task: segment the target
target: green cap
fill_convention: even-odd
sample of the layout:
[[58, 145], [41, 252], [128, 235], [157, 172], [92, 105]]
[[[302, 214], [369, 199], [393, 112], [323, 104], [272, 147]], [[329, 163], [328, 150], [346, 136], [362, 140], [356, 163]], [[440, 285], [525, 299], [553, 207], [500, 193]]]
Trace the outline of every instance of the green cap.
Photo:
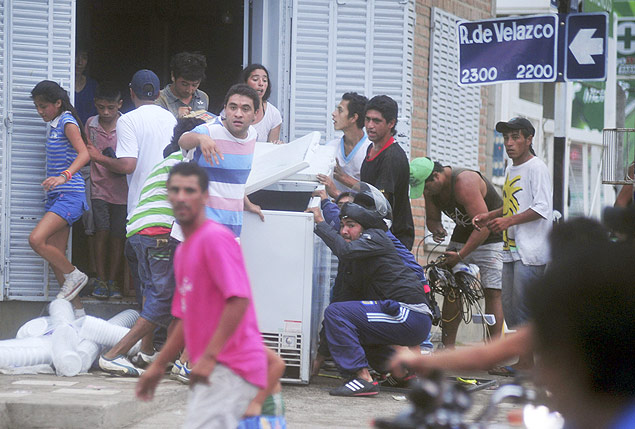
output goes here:
[[410, 198], [415, 199], [419, 198], [423, 195], [425, 182], [433, 171], [434, 165], [433, 161], [426, 157], [414, 158], [410, 163], [410, 177], [409, 181], [410, 185]]

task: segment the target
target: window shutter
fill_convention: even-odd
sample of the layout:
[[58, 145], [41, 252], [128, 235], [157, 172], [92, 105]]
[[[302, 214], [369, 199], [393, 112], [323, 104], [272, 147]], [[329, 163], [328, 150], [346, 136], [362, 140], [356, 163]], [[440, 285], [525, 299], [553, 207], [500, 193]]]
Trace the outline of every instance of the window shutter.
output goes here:
[[13, 125], [10, 133], [5, 133], [6, 158], [3, 165], [4, 177], [6, 184], [3, 212], [3, 246], [7, 262], [4, 277], [4, 299], [47, 300], [57, 292], [59, 287], [46, 262], [31, 249], [28, 243], [28, 235], [42, 217], [45, 193], [40, 185], [45, 175], [45, 125], [37, 113], [30, 97], [30, 91], [40, 80], [49, 79], [57, 82], [67, 90], [72, 91], [74, 66], [75, 2], [71, 0], [50, 0], [46, 2], [35, 0], [13, 0], [4, 4], [6, 51], [4, 54], [6, 84], [3, 105], [6, 113], [13, 116]]
[[343, 93], [353, 91], [369, 97], [384, 94], [394, 98], [399, 105], [398, 140], [409, 154], [410, 148], [412, 101], [412, 79], [414, 36], [414, 0], [349, 0], [343, 1], [297, 0], [294, 4], [291, 55], [290, 141], [312, 131], [320, 131], [327, 141], [339, 136], [332, 128], [331, 113]]
[[[479, 87], [461, 87], [457, 84], [458, 68], [458, 60], [456, 34], [456, 24], [459, 18], [438, 8], [433, 8], [432, 17], [433, 25], [430, 58], [428, 138], [428, 156], [435, 161], [448, 165], [478, 170], [479, 121], [481, 100]], [[444, 215], [443, 224], [448, 233], [447, 243], [455, 224]]]

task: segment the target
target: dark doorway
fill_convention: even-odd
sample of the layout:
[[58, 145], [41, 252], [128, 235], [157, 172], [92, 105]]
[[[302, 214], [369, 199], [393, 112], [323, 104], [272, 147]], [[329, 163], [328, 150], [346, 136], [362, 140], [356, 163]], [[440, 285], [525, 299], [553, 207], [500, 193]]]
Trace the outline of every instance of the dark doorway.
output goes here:
[[[214, 113], [220, 112], [225, 94], [229, 87], [236, 82], [242, 69], [243, 53], [243, 25], [244, 19], [243, 0], [200, 0], [193, 2], [170, 0], [77, 0], [76, 19], [76, 50], [84, 49], [88, 51], [89, 61], [87, 74], [98, 82], [110, 81], [119, 86], [127, 99], [122, 110], [126, 112], [133, 107], [129, 101], [128, 82], [137, 70], [145, 68], [154, 71], [158, 76], [163, 87], [171, 82], [169, 64], [172, 56], [181, 51], [200, 52], [207, 57], [206, 78], [199, 87], [210, 96], [209, 110]], [[86, 273], [94, 276], [94, 268], [89, 260], [88, 241], [82, 222], [78, 220], [73, 227], [73, 264]]]
[[203, 0], [188, 2], [173, 0], [77, 0], [77, 46], [87, 48], [89, 52], [89, 75], [98, 81], [108, 80], [120, 84], [124, 89], [135, 71], [142, 68], [152, 69], [159, 77], [163, 87], [170, 82], [169, 62], [172, 55], [182, 51], [199, 51], [207, 57], [207, 78], [199, 87], [210, 96], [210, 110], [216, 114], [221, 110], [224, 94], [231, 85], [236, 82], [242, 68], [243, 50], [243, 1]]

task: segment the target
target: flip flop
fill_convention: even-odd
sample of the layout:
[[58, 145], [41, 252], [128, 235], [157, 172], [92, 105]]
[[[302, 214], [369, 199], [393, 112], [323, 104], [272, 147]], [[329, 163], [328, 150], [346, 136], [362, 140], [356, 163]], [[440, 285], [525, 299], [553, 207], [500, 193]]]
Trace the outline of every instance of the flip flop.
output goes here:
[[510, 366], [498, 366], [500, 367], [495, 367], [488, 371], [488, 374], [492, 375], [509, 377], [513, 377], [517, 374], [517, 370]]

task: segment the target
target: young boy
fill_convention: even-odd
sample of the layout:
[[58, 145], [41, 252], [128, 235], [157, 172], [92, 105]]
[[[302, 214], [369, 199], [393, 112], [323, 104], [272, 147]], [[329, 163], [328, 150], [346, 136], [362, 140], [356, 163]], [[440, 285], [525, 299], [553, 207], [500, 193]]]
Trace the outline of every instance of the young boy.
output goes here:
[[[125, 175], [115, 173], [107, 168], [103, 163], [104, 159], [113, 158], [116, 150], [117, 142], [116, 124], [120, 115], [119, 110], [122, 105], [122, 99], [121, 92], [113, 85], [109, 83], [103, 83], [97, 88], [94, 101], [98, 114], [88, 119], [86, 125], [86, 130], [89, 141], [88, 149], [91, 157], [91, 198], [96, 231], [95, 236], [95, 245], [97, 280], [92, 295], [100, 299], [117, 298], [122, 298], [121, 291], [116, 281], [121, 265], [126, 228], [127, 200], [128, 187]], [[107, 271], [105, 262], [109, 258], [109, 266]]]
[[231, 231], [216, 222], [206, 219], [206, 203], [209, 198], [207, 173], [193, 162], [174, 165], [168, 176], [168, 197], [173, 207], [175, 217], [183, 229], [185, 240], [177, 249], [174, 261], [176, 288], [171, 312], [177, 319], [159, 356], [139, 380], [136, 390], [137, 398], [150, 400], [168, 364], [185, 344], [193, 365], [190, 375], [190, 392], [185, 427], [235, 428], [259, 389], [267, 387], [267, 357], [258, 327], [248, 279], [240, 247]]

